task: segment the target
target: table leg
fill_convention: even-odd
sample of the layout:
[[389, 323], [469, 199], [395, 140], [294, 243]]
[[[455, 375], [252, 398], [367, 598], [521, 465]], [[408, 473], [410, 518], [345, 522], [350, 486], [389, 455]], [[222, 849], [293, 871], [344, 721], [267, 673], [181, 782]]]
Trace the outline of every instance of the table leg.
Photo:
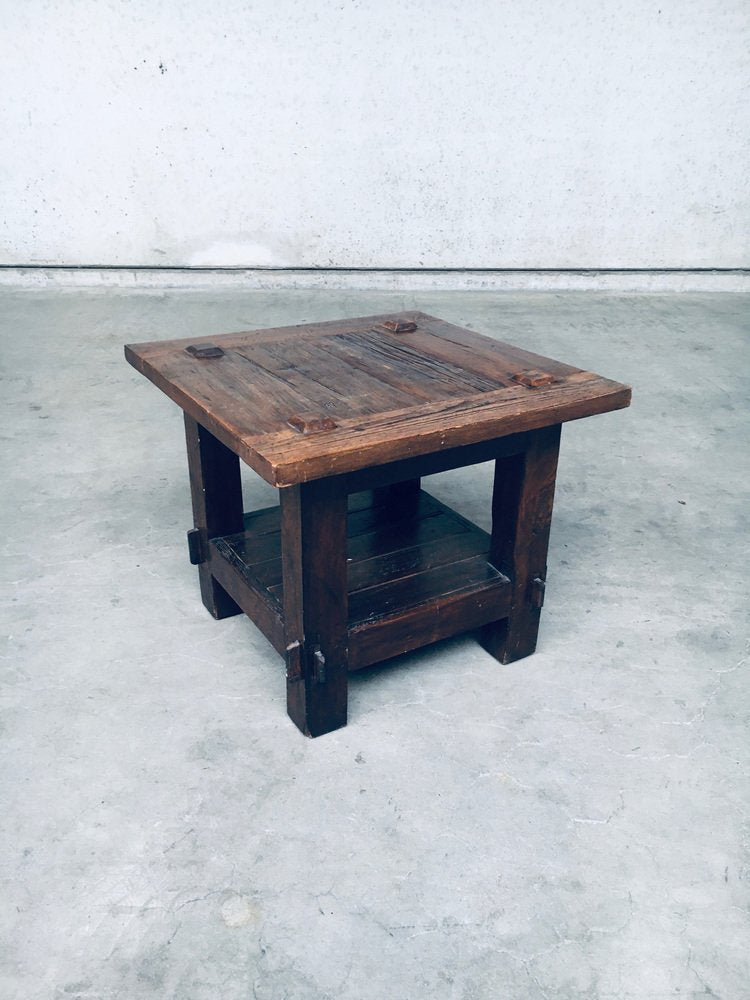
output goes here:
[[346, 725], [348, 680], [347, 631], [348, 596], [347, 577], [347, 494], [332, 480], [324, 479], [280, 489], [282, 544], [282, 562], [287, 678], [287, 712], [300, 730], [310, 736], [318, 736]]
[[415, 478], [381, 487], [377, 487], [373, 490], [375, 503], [386, 507], [394, 516], [407, 515], [416, 510], [419, 504], [421, 485], [421, 478]]
[[509, 663], [533, 653], [536, 647], [547, 569], [546, 563], [554, 494], [561, 426], [557, 424], [534, 432], [524, 453], [496, 459], [492, 509], [492, 538], [489, 560], [511, 579], [512, 585], [511, 611], [509, 617], [486, 626], [482, 631], [482, 642], [486, 649], [502, 663]]
[[242, 613], [240, 608], [211, 574], [207, 560], [208, 541], [213, 538], [243, 531], [243, 508], [239, 462], [238, 457], [185, 412], [185, 427], [192, 502], [195, 527], [199, 533], [199, 579], [203, 603], [215, 619], [220, 619]]

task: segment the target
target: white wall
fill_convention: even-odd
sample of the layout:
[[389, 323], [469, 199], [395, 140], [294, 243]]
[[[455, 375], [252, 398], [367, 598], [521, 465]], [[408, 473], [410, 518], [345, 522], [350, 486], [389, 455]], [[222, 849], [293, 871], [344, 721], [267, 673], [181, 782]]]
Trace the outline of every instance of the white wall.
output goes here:
[[0, 0], [0, 263], [74, 264], [495, 267], [734, 267], [750, 265], [749, 116], [750, 3], [746, 0], [452, 0], [257, 0], [131, 0]]

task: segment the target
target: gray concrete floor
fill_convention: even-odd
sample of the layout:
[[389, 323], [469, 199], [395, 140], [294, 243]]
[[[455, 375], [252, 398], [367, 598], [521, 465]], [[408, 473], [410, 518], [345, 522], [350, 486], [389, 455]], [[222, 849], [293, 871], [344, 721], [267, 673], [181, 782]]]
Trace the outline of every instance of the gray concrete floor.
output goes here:
[[[297, 1000], [654, 998], [750, 996], [747, 620], [748, 298], [739, 295], [607, 296], [593, 294], [250, 292], [6, 292], [2, 318], [4, 669], [2, 709], [4, 759], [0, 997], [28, 1000], [137, 1000], [141, 998]], [[539, 652], [525, 661], [501, 668], [468, 635], [352, 677], [349, 727], [316, 741], [304, 739], [285, 717], [282, 661], [245, 617], [215, 623], [203, 609], [184, 540], [191, 519], [180, 410], [123, 361], [122, 343], [389, 310], [414, 306], [634, 385], [633, 408], [565, 426]], [[491, 470], [485, 465], [432, 479], [433, 492], [487, 527]], [[248, 473], [246, 506], [272, 503], [274, 491]]]

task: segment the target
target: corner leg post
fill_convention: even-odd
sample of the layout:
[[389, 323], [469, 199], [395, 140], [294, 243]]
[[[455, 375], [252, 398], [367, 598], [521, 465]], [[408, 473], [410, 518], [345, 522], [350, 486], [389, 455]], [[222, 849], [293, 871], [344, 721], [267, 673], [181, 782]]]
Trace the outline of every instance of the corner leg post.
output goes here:
[[507, 618], [483, 627], [481, 640], [486, 649], [502, 663], [509, 663], [532, 654], [536, 647], [547, 572], [547, 554], [553, 505], [561, 426], [557, 424], [531, 433], [525, 452], [496, 460], [492, 508], [492, 537], [489, 560], [512, 581], [511, 611]]
[[347, 628], [348, 608], [347, 563], [347, 496], [334, 481], [324, 479], [280, 489], [282, 541], [282, 564], [287, 676], [287, 712], [303, 734], [315, 737], [347, 725], [348, 673]]
[[390, 516], [396, 519], [400, 516], [407, 516], [415, 512], [419, 507], [421, 484], [421, 478], [414, 478], [385, 486], [374, 488], [373, 497], [375, 505], [382, 505], [388, 509]]
[[198, 535], [191, 540], [191, 553], [198, 562], [199, 577], [202, 601], [213, 617], [219, 619], [242, 613], [240, 608], [211, 574], [208, 553], [209, 539], [243, 531], [243, 508], [239, 460], [237, 456], [194, 419], [185, 412], [185, 428], [194, 523]]

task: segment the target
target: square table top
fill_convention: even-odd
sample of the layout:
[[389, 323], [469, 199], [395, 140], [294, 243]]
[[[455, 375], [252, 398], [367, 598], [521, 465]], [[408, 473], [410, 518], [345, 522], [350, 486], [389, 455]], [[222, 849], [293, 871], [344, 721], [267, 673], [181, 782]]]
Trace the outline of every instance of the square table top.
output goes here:
[[272, 485], [283, 486], [474, 443], [629, 406], [631, 389], [624, 385], [415, 311], [205, 337], [126, 345], [126, 359]]

